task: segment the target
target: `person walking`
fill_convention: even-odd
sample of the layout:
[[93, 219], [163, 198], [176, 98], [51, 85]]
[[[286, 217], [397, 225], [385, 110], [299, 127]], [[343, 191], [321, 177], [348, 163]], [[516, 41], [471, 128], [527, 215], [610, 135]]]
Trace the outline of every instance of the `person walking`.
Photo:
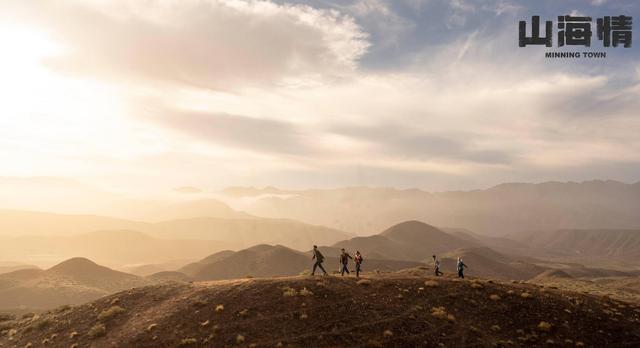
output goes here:
[[324, 275], [328, 275], [322, 264], [324, 260], [324, 257], [316, 245], [314, 245], [313, 248], [313, 255], [312, 260], [314, 259], [316, 260], [313, 266], [312, 272], [311, 276], [315, 275], [316, 268], [318, 268], [318, 267], [323, 271]]
[[343, 247], [341, 250], [341, 254], [339, 258], [341, 268], [340, 269], [341, 276], [344, 276], [345, 271], [348, 275], [350, 273], [348, 269], [348, 265], [349, 259], [353, 259], [352, 256], [347, 253]]
[[457, 260], [457, 265], [458, 277], [464, 279], [464, 268], [467, 268], [466, 264], [464, 264], [462, 259], [460, 256]]
[[356, 251], [354, 258], [356, 274], [356, 277], [359, 278], [359, 275], [361, 271], [361, 265], [363, 261], [363, 258], [360, 252], [358, 251]]
[[440, 261], [441, 260], [437, 259], [436, 255], [433, 255], [434, 263], [434, 268], [436, 277], [437, 276], [443, 275], [443, 272], [440, 271]]

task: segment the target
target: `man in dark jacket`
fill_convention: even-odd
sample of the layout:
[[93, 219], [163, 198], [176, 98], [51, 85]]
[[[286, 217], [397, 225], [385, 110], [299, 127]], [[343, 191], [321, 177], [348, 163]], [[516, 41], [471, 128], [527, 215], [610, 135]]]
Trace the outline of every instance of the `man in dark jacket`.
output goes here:
[[461, 257], [459, 257], [457, 261], [457, 265], [458, 277], [464, 279], [464, 268], [467, 268], [466, 264], [464, 264]]
[[313, 248], [313, 255], [312, 260], [314, 259], [316, 260], [313, 266], [312, 273], [312, 275], [315, 275], [316, 268], [318, 268], [318, 267], [323, 271], [324, 275], [327, 275], [327, 273], [323, 267], [322, 264], [324, 260], [324, 257], [316, 245], [314, 245]]
[[341, 267], [340, 272], [343, 277], [345, 272], [349, 275], [348, 265], [349, 259], [354, 259], [345, 251], [344, 247], [342, 250], [341, 248], [341, 254], [339, 258], [340, 263]]

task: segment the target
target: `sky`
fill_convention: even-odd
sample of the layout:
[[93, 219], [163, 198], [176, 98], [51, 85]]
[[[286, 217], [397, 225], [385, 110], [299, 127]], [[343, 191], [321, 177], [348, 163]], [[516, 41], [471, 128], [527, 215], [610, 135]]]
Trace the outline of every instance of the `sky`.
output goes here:
[[566, 14], [598, 16], [623, 14], [638, 18], [640, 5], [637, 1], [396, 0], [298, 1], [191, 0], [91, 0], [41, 1], [4, 0], [0, 4], [0, 177], [62, 177], [124, 191], [148, 192], [187, 185], [208, 190], [234, 185], [303, 188], [355, 186], [385, 186], [439, 191], [484, 188], [504, 182], [578, 181], [604, 178], [636, 183], [640, 178], [640, 68], [638, 43], [629, 48], [605, 48], [594, 38], [591, 48], [572, 47], [568, 50], [607, 52], [607, 59], [544, 59], [544, 52], [560, 50], [540, 47], [518, 48], [518, 22], [539, 14], [546, 21]]

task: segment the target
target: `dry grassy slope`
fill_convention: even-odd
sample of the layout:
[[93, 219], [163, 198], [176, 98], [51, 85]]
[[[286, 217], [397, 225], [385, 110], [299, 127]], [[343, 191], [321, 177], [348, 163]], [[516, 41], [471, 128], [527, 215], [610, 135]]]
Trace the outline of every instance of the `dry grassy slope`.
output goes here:
[[[129, 290], [77, 307], [1, 325], [0, 346], [7, 347], [41, 346], [44, 340], [52, 346], [68, 347], [75, 343], [80, 347], [211, 347], [241, 346], [274, 347], [278, 346], [309, 347], [413, 347], [417, 346], [490, 347], [502, 344], [513, 346], [545, 346], [552, 341], [559, 346], [576, 346], [580, 342], [589, 347], [637, 347], [640, 343], [640, 307], [609, 299], [541, 288], [528, 284], [497, 283], [462, 281], [453, 279], [420, 277], [412, 273], [380, 275], [370, 279], [368, 284], [358, 284], [354, 278], [323, 277], [301, 277], [210, 282], [190, 284], [170, 283]], [[120, 306], [126, 311], [99, 320], [100, 314], [115, 305]], [[92, 337], [88, 333], [104, 324], [104, 335]], [[435, 287], [425, 286], [425, 280], [437, 281]], [[526, 299], [520, 295], [526, 292], [532, 295]]]
[[93, 300], [114, 292], [137, 286], [151, 285], [152, 280], [142, 278], [129, 274], [112, 270], [96, 264], [89, 260], [82, 258], [73, 258], [46, 270], [32, 269], [22, 270], [0, 275], [0, 309], [13, 309], [19, 307], [24, 307], [32, 309], [51, 308], [64, 304], [78, 304]]
[[577, 278], [565, 277], [554, 275], [542, 274], [528, 281], [530, 283], [539, 284], [551, 287], [556, 287], [562, 289], [603, 296], [607, 296], [617, 299], [630, 302], [640, 303], [640, 280], [636, 277], [623, 277], [585, 278]]

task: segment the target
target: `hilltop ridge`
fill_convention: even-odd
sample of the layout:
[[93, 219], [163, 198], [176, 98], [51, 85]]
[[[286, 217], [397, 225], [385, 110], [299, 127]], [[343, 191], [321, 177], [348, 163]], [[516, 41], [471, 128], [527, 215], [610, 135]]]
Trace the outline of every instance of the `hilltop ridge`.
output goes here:
[[456, 346], [490, 347], [499, 346], [527, 347], [552, 345], [600, 347], [631, 347], [640, 344], [640, 306], [605, 298], [546, 288], [529, 284], [500, 283], [486, 280], [461, 281], [450, 278], [423, 277], [418, 269], [401, 273], [383, 274], [360, 280], [330, 276], [247, 279], [242, 280], [188, 283], [172, 282], [124, 291], [77, 307], [65, 308], [38, 316], [6, 321], [0, 325], [0, 345], [6, 347], [35, 346], [45, 342], [54, 346], [67, 347], [72, 345], [97, 347], [157, 347], [240, 346], [263, 347], [290, 346], [325, 347], [346, 346], [365, 347]]

